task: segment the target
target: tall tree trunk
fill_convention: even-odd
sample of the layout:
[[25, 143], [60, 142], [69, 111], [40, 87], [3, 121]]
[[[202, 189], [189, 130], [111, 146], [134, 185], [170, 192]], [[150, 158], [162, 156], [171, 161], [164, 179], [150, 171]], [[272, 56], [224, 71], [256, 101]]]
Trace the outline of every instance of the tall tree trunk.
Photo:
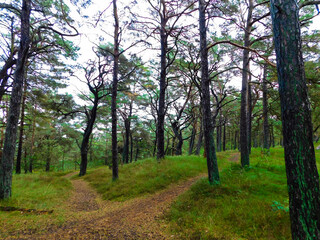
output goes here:
[[130, 130], [130, 122], [129, 118], [127, 118], [124, 120], [125, 130], [124, 143], [122, 159], [123, 163], [127, 164], [128, 162], [129, 164], [129, 146]]
[[25, 107], [25, 105], [27, 94], [27, 86], [26, 79], [25, 77], [24, 84], [23, 95], [21, 113], [20, 127], [19, 138], [18, 149], [17, 153], [16, 168], [16, 173], [19, 174], [21, 173], [21, 168], [22, 150], [23, 143], [24, 127]]
[[79, 176], [84, 176], [86, 173], [88, 161], [88, 154], [90, 137], [92, 133], [94, 124], [96, 119], [97, 112], [99, 99], [98, 92], [97, 92], [95, 93], [94, 94], [94, 100], [92, 109], [88, 112], [86, 113], [87, 117], [87, 125], [84, 132], [81, 145], [80, 148], [81, 156], [80, 169]]
[[213, 184], [219, 182], [219, 174], [216, 154], [213, 133], [214, 132], [210, 105], [210, 81], [208, 71], [208, 54], [207, 43], [206, 30], [207, 32], [206, 23], [206, 0], [199, 0], [199, 22], [200, 38], [201, 72], [201, 82], [202, 96], [201, 100], [203, 112], [202, 116], [203, 118], [203, 127], [205, 144], [205, 148], [207, 160], [208, 177], [210, 184]]
[[46, 164], [45, 171], [48, 172], [50, 171], [51, 161], [51, 149], [50, 138], [48, 135], [47, 139], [48, 143], [47, 148]]
[[216, 126], [216, 140], [217, 148], [217, 152], [221, 152], [221, 121], [220, 123], [221, 119], [221, 115], [219, 115], [219, 120], [217, 125]]
[[160, 88], [159, 95], [158, 114], [157, 129], [157, 159], [158, 161], [164, 158], [165, 153], [164, 148], [164, 141], [165, 143], [164, 135], [164, 131], [165, 109], [165, 99], [166, 87], [167, 83], [166, 82], [167, 54], [168, 42], [167, 44], [168, 38], [166, 31], [167, 18], [166, 17], [166, 5], [164, 0], [161, 0], [162, 9], [161, 20], [160, 32], [161, 54], [160, 56], [161, 60], [160, 79], [159, 84]]
[[[241, 159], [241, 163], [242, 167], [250, 165], [249, 155], [248, 134], [248, 122], [247, 105], [248, 77], [250, 59], [249, 58], [249, 50], [245, 49], [243, 51], [243, 61], [242, 78], [241, 101], [240, 125], [240, 143]], [[250, 36], [252, 28], [251, 22], [252, 18], [253, 6], [253, 0], [249, 0], [248, 13], [247, 17], [247, 21], [244, 33], [244, 46], [249, 48], [250, 44]]]
[[32, 128], [32, 133], [31, 142], [30, 153], [29, 170], [30, 173], [32, 173], [33, 169], [34, 151], [35, 134], [36, 122], [36, 112], [37, 106], [35, 103], [33, 111]]
[[305, 239], [320, 239], [320, 208], [319, 177], [317, 169], [313, 141], [313, 128], [312, 128], [310, 107], [303, 62], [301, 43], [298, 2], [294, 0], [283, 1], [279, 0], [271, 0], [271, 14], [273, 25], [274, 38], [277, 62], [277, 68], [281, 109], [284, 144], [287, 179], [289, 195], [289, 204], [291, 224], [292, 239], [296, 240]]
[[223, 151], [226, 151], [226, 119], [223, 124]]
[[189, 148], [188, 155], [191, 155], [193, 152], [195, 141], [196, 136], [197, 132], [197, 123], [196, 125], [197, 121], [196, 119], [193, 124], [191, 136], [189, 144]]
[[133, 160], [133, 135], [131, 129], [130, 131], [130, 160], [131, 164]]
[[[248, 79], [247, 97], [247, 127], [248, 145], [248, 153], [251, 154], [252, 140], [252, 97], [251, 80], [251, 74], [249, 74]], [[248, 71], [250, 69], [249, 67]]]
[[118, 82], [119, 60], [119, 22], [117, 8], [117, 1], [113, 0], [113, 10], [115, 23], [114, 32], [114, 65], [113, 74], [112, 95], [111, 113], [112, 117], [112, 169], [113, 175], [112, 179], [117, 181], [118, 177], [118, 160], [117, 139], [117, 96]]
[[21, 32], [20, 45], [14, 78], [13, 85], [10, 102], [10, 107], [6, 129], [3, 153], [2, 154], [2, 159], [0, 169], [0, 199], [3, 199], [11, 197], [12, 189], [12, 174], [16, 143], [18, 122], [19, 117], [20, 113], [20, 108], [22, 95], [22, 91], [25, 73], [25, 65], [28, 54], [30, 41], [29, 33], [30, 29], [30, 22], [31, 0], [23, 0], [22, 4], [21, 15]]
[[105, 165], [108, 165], [108, 137], [106, 132], [105, 148]]
[[262, 85], [263, 95], [263, 148], [265, 149], [269, 149], [270, 146], [269, 141], [269, 132], [268, 115], [268, 111], [267, 88], [267, 64], [264, 64], [263, 73], [263, 81]]
[[24, 173], [27, 174], [28, 170], [28, 166], [27, 157], [28, 157], [27, 153], [27, 149], [25, 146], [24, 151]]
[[198, 136], [198, 140], [197, 142], [195, 154], [198, 155], [200, 155], [200, 151], [202, 146], [203, 136], [203, 124], [202, 117], [200, 117], [200, 131]]

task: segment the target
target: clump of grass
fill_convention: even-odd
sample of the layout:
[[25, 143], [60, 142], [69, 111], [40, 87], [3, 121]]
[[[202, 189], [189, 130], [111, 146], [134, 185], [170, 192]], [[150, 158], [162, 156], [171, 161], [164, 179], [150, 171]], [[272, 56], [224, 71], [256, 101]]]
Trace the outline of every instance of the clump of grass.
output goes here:
[[39, 215], [32, 213], [14, 211], [8, 212], [4, 211], [0, 211], [0, 222], [2, 223], [0, 227], [0, 238], [15, 234], [18, 231], [27, 231], [29, 232], [35, 229], [43, 228], [47, 225], [52, 223], [61, 224], [64, 220], [63, 209], [60, 208], [66, 200], [72, 187], [70, 181], [54, 173], [35, 173], [27, 175], [23, 174], [13, 176], [12, 197], [6, 200], [0, 200], [0, 206], [4, 207], [7, 206], [25, 209], [48, 210], [53, 210], [53, 214], [47, 214]]
[[221, 185], [210, 186], [205, 178], [199, 181], [187, 192], [176, 201], [166, 216], [170, 229], [176, 238], [187, 239], [290, 239], [290, 226], [288, 208], [288, 197], [284, 164], [283, 153], [283, 149], [271, 149], [270, 153], [266, 157], [260, 149], [254, 149], [251, 156], [251, 167], [247, 169], [242, 169], [239, 164], [222, 164], [223, 168], [221, 172]]

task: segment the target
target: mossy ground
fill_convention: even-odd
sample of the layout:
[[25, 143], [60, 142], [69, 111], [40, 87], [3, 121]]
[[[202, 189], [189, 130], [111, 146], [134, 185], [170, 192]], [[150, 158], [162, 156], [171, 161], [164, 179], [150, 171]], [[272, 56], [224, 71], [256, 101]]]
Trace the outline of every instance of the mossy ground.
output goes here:
[[[268, 155], [259, 149], [253, 149], [251, 156], [251, 167], [243, 169], [237, 161], [237, 151], [222, 152], [217, 154], [221, 181], [220, 185], [210, 185], [205, 177], [196, 182], [191, 188], [177, 199], [161, 220], [166, 226], [169, 236], [184, 239], [290, 239], [290, 227], [288, 209], [288, 201], [283, 148], [273, 148]], [[19, 208], [43, 210], [53, 210], [53, 214], [40, 214], [20, 212], [19, 211], [7, 212], [0, 211], [0, 237], [17, 236], [27, 232], [31, 237], [33, 233], [44, 234], [50, 227], [54, 229], [71, 221], [69, 204], [72, 191], [72, 185], [69, 178], [64, 177], [65, 173], [45, 173], [41, 173], [14, 175], [13, 182], [13, 196], [10, 200], [0, 201], [0, 206], [10, 206]], [[184, 183], [187, 179], [207, 173], [205, 158], [196, 156], [181, 156], [179, 157], [168, 157], [159, 163], [154, 159], [148, 159], [126, 165], [120, 166], [119, 180], [114, 182], [111, 179], [111, 170], [106, 167], [91, 169], [85, 177], [81, 178], [88, 182], [105, 200], [124, 201], [130, 203], [129, 199], [150, 195], [151, 200], [155, 193], [175, 183]], [[97, 219], [101, 219], [102, 212], [98, 210], [96, 213], [75, 213], [72, 217], [72, 221], [78, 220], [82, 221], [82, 215], [95, 219], [95, 214], [100, 214]], [[320, 159], [320, 151], [316, 151], [317, 159]]]

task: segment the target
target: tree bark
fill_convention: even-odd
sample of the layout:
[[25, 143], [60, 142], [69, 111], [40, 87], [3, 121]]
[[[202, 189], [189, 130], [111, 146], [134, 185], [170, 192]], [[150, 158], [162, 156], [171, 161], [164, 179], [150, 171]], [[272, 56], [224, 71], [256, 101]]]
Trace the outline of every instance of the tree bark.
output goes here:
[[194, 147], [196, 135], [197, 133], [197, 119], [196, 121], [195, 119], [193, 124], [191, 136], [189, 144], [189, 148], [188, 155], [192, 155]]
[[[243, 53], [243, 61], [242, 78], [241, 101], [240, 125], [240, 143], [241, 159], [241, 163], [242, 167], [250, 165], [249, 153], [248, 136], [248, 125], [247, 104], [248, 106], [247, 98], [248, 76], [250, 60], [249, 57], [249, 50], [244, 48]], [[248, 12], [246, 25], [244, 33], [244, 47], [250, 47], [250, 36], [252, 28], [251, 22], [252, 20], [253, 4], [253, 0], [249, 0]]]
[[112, 94], [111, 114], [112, 118], [112, 166], [113, 180], [117, 180], [118, 178], [118, 160], [117, 139], [117, 98], [118, 82], [119, 60], [119, 21], [117, 7], [117, 1], [113, 0], [113, 10], [115, 23], [114, 30], [114, 66], [113, 73]]
[[86, 173], [88, 161], [88, 160], [89, 140], [92, 133], [94, 124], [96, 119], [97, 112], [99, 100], [98, 91], [92, 94], [94, 94], [94, 104], [91, 110], [86, 114], [87, 116], [87, 125], [84, 132], [82, 142], [80, 147], [81, 157], [80, 169], [79, 176], [84, 176]]
[[[251, 75], [249, 72], [248, 80], [247, 97], [247, 128], [248, 146], [248, 153], [251, 154], [252, 140], [252, 97], [251, 80]], [[249, 70], [250, 72], [249, 68], [250, 69], [248, 65], [248, 72]]]
[[289, 204], [291, 225], [292, 239], [296, 240], [305, 239], [320, 239], [320, 208], [319, 177], [317, 169], [313, 141], [313, 130], [311, 120], [311, 115], [302, 54], [299, 17], [298, 3], [294, 0], [283, 1], [279, 0], [271, 0], [271, 14], [273, 25], [274, 38], [277, 62], [277, 68], [281, 109], [284, 144], [286, 169], [289, 197]]
[[28, 54], [30, 42], [29, 31], [30, 33], [30, 22], [31, 0], [23, 0], [22, 4], [21, 17], [21, 32], [20, 45], [14, 79], [10, 102], [10, 107], [6, 129], [3, 153], [2, 154], [2, 159], [0, 169], [0, 199], [3, 199], [11, 197], [12, 189], [12, 174], [16, 143], [18, 121], [20, 113], [20, 109], [23, 85], [25, 73], [25, 65]]
[[220, 181], [216, 154], [213, 133], [213, 126], [211, 110], [210, 105], [210, 81], [208, 71], [208, 56], [207, 41], [206, 30], [207, 32], [206, 23], [206, 4], [205, 0], [199, 0], [199, 19], [200, 41], [201, 69], [201, 82], [202, 96], [201, 100], [203, 113], [202, 115], [203, 119], [203, 127], [205, 144], [205, 148], [207, 160], [208, 175], [209, 183], [212, 184], [216, 183]]
[[168, 42], [168, 37], [166, 33], [166, 26], [167, 22], [166, 11], [166, 5], [164, 0], [161, 0], [162, 9], [161, 20], [160, 33], [161, 55], [160, 54], [161, 61], [160, 78], [159, 85], [160, 89], [159, 94], [158, 117], [157, 126], [157, 159], [158, 161], [164, 158], [165, 153], [164, 150], [164, 141], [165, 143], [164, 135], [164, 131], [165, 109], [165, 102], [166, 84], [167, 86], [166, 79], [167, 57], [168, 45], [167, 40]]

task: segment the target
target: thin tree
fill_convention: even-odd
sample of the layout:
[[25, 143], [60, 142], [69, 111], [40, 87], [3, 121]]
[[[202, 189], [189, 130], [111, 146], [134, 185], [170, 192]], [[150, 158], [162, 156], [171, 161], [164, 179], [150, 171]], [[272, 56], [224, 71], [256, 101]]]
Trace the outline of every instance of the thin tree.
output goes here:
[[317, 169], [313, 141], [313, 132], [311, 120], [311, 115], [302, 54], [299, 17], [299, 7], [297, 1], [293, 0], [282, 1], [280, 0], [271, 0], [271, 14], [273, 25], [274, 38], [277, 61], [277, 68], [281, 109], [283, 132], [285, 155], [286, 170], [289, 195], [289, 204], [291, 224], [292, 239], [320, 239], [320, 208], [319, 177]]
[[117, 99], [118, 83], [119, 61], [119, 22], [117, 5], [117, 1], [113, 0], [113, 12], [115, 24], [114, 22], [114, 47], [113, 51], [114, 63], [113, 73], [112, 94], [111, 108], [112, 124], [112, 173], [113, 173], [112, 177], [113, 181], [118, 179], [118, 160], [117, 137]]
[[205, 148], [207, 160], [208, 176], [210, 184], [213, 184], [220, 181], [216, 154], [214, 141], [213, 134], [213, 127], [211, 110], [210, 105], [210, 80], [208, 70], [208, 50], [206, 34], [207, 29], [206, 24], [206, 4], [205, 0], [199, 0], [199, 19], [200, 41], [201, 69], [201, 85], [202, 93], [201, 102], [203, 114], [202, 113], [203, 128], [204, 134]]

